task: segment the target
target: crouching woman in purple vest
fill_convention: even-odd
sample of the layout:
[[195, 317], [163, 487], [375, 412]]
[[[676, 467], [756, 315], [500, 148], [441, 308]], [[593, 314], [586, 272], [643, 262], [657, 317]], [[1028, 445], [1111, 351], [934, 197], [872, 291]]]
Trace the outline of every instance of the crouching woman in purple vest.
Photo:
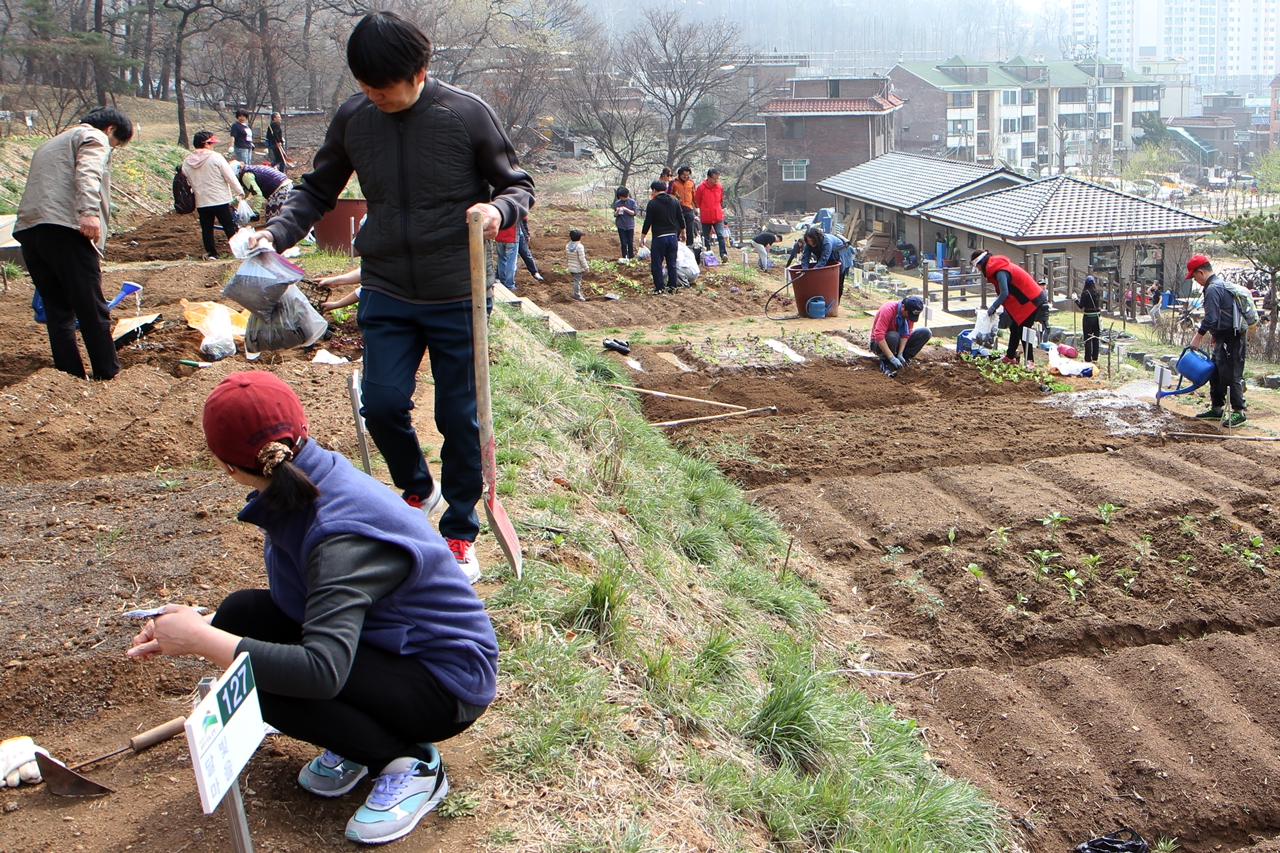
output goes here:
[[453, 555], [425, 516], [382, 483], [354, 469], [346, 458], [307, 439], [307, 421], [297, 396], [283, 381], [265, 370], [228, 375], [208, 396], [202, 417], [206, 440], [221, 470], [252, 491], [238, 519], [262, 528], [268, 588], [232, 592], [209, 618], [191, 608], [171, 605], [136, 636], [129, 656], [198, 654], [225, 669], [241, 651], [250, 653], [264, 719], [286, 735], [324, 747], [324, 752], [301, 769], [298, 784], [315, 795], [332, 798], [348, 793], [370, 770], [377, 775], [371, 794], [346, 825], [346, 837], [359, 843], [383, 843], [406, 835], [447, 793], [448, 785], [435, 744], [465, 731], [494, 699], [498, 650], [492, 623]]

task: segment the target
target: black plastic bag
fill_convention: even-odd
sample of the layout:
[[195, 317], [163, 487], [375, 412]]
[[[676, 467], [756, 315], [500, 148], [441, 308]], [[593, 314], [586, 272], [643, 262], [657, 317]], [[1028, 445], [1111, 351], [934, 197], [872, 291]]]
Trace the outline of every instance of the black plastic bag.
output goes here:
[[231, 299], [264, 321], [269, 321], [277, 303], [288, 288], [304, 277], [304, 271], [273, 252], [264, 252], [245, 259], [222, 291], [223, 295]]
[[1078, 845], [1074, 849], [1074, 853], [1150, 853], [1149, 843], [1133, 829], [1125, 827], [1107, 835], [1096, 838]]
[[246, 326], [245, 337], [246, 352], [253, 353], [309, 346], [321, 338], [329, 325], [311, 305], [296, 285], [290, 285], [284, 292], [275, 306], [269, 321], [265, 322], [255, 313], [251, 312]]

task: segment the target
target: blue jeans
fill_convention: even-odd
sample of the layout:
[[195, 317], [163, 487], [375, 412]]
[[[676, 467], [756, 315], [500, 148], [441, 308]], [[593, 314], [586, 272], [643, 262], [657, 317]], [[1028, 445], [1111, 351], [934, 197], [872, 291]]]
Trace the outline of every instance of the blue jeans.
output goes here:
[[507, 243], [503, 242], [496, 242], [497, 254], [497, 264], [495, 272], [498, 281], [511, 290], [515, 290], [515, 275], [518, 256], [518, 242]]
[[236, 146], [233, 149], [233, 159], [237, 160], [245, 165], [252, 165], [253, 148], [243, 148]]
[[714, 223], [702, 223], [702, 238], [705, 251], [711, 251], [711, 237], [713, 230], [718, 240], [721, 258], [726, 257], [726, 242], [727, 230], [723, 219]]
[[429, 353], [435, 392], [435, 423], [444, 440], [440, 450], [442, 493], [448, 506], [438, 525], [443, 537], [474, 541], [480, 528], [475, 508], [482, 495], [481, 462], [474, 377], [471, 300], [431, 305], [414, 304], [367, 288], [362, 291], [356, 319], [364, 337], [363, 412], [369, 434], [386, 461], [393, 482], [405, 496], [414, 495], [426, 500], [434, 485], [411, 418], [416, 378], [424, 353]]
[[[655, 292], [663, 292], [668, 289], [673, 290], [678, 286], [677, 268], [678, 260], [679, 234], [654, 236], [651, 247], [651, 271], [653, 279]], [[664, 260], [666, 264], [667, 281], [664, 282], [663, 271], [663, 264]]]

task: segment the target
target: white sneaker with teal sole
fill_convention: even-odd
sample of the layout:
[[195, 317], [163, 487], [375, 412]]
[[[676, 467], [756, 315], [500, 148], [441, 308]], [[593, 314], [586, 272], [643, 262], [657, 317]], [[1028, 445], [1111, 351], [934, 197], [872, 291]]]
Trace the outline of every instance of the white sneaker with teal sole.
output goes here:
[[448, 782], [435, 746], [430, 746], [431, 758], [430, 762], [410, 757], [398, 758], [387, 765], [375, 781], [373, 789], [365, 803], [348, 822], [345, 835], [349, 840], [366, 844], [381, 844], [403, 837], [412, 831], [423, 817], [440, 803], [448, 793]]
[[322, 754], [303, 767], [299, 774], [298, 781], [299, 785], [309, 792], [322, 797], [337, 797], [348, 793], [368, 772], [367, 767], [346, 760], [326, 749]]

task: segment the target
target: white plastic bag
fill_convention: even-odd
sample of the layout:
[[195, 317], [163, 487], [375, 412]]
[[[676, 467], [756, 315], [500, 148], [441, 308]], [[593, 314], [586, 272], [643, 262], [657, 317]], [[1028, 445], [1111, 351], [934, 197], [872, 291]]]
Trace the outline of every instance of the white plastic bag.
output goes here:
[[216, 304], [208, 312], [201, 329], [205, 335], [200, 350], [212, 360], [216, 361], [235, 354], [236, 348], [234, 337], [234, 329], [229, 309], [224, 305]]
[[976, 314], [974, 332], [972, 336], [974, 343], [984, 346], [990, 346], [994, 345], [999, 319], [999, 312], [995, 315], [988, 315], [986, 310], [979, 308]]
[[651, 257], [651, 250], [647, 247], [642, 247], [636, 251], [636, 261], [648, 261]]
[[692, 249], [684, 243], [678, 243], [677, 274], [680, 286], [689, 287], [692, 282], [698, 278], [700, 271], [696, 257]]
[[304, 271], [271, 250], [254, 254], [245, 259], [223, 289], [222, 294], [252, 312], [264, 321], [270, 321], [273, 312], [282, 295], [290, 286], [304, 277]]
[[247, 227], [256, 215], [246, 199], [241, 199], [236, 207], [235, 218], [237, 225], [241, 227]]
[[253, 353], [309, 346], [321, 338], [328, 327], [327, 323], [295, 285], [289, 285], [275, 306], [268, 320], [264, 322], [257, 313], [252, 313], [246, 326], [245, 337], [246, 353]]

